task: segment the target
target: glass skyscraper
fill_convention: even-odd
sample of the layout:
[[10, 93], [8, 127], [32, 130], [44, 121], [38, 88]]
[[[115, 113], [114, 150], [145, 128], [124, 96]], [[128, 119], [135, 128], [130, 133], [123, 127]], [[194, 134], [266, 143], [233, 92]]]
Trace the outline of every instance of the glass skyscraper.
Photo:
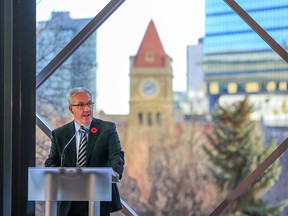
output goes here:
[[[280, 95], [284, 96], [287, 92], [288, 76], [288, 65], [260, 36], [223, 1], [206, 0], [206, 11], [205, 36], [203, 40], [204, 59], [203, 63], [204, 75], [204, 80], [211, 110], [217, 101], [223, 96], [229, 96], [250, 95], [259, 96]], [[287, 51], [288, 39], [288, 25], [287, 21], [288, 13], [288, 2], [283, 0], [255, 0], [251, 1], [237, 0], [237, 4], [241, 7], [282, 47]]]

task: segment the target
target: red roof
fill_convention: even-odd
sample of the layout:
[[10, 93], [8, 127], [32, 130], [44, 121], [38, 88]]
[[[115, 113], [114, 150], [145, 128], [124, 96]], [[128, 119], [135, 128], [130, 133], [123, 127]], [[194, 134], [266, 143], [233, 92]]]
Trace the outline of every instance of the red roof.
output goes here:
[[135, 57], [134, 58], [134, 66], [137, 67], [163, 67], [165, 64], [165, 60], [167, 56], [164, 49], [154, 23], [152, 19], [149, 24], [141, 44], [137, 53]]

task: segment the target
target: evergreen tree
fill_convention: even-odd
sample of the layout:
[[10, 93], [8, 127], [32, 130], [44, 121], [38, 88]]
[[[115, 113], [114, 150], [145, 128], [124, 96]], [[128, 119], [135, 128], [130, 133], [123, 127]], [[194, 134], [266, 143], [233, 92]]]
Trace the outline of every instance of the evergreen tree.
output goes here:
[[[216, 179], [220, 191], [230, 193], [252, 172], [256, 169], [259, 164], [263, 162], [268, 155], [272, 152], [275, 147], [273, 143], [264, 147], [262, 144], [262, 139], [257, 126], [257, 123], [252, 121], [250, 117], [253, 111], [253, 106], [248, 103], [248, 97], [228, 107], [218, 106], [216, 111], [212, 113], [212, 118], [214, 125], [213, 133], [206, 135], [211, 145], [203, 148], [214, 165], [211, 171]], [[229, 216], [243, 215], [256, 216], [273, 216], [278, 215], [283, 209], [285, 204], [283, 203], [276, 206], [269, 206], [268, 202], [262, 199], [263, 195], [271, 188], [279, 177], [281, 169], [279, 165], [279, 160], [276, 160], [248, 190], [241, 196], [226, 210]]]

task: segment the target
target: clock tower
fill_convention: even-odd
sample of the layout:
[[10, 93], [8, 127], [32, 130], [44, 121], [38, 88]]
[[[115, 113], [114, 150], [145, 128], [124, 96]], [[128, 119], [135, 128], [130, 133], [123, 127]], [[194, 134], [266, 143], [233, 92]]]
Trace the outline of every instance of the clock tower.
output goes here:
[[166, 129], [170, 129], [173, 123], [173, 99], [172, 80], [173, 76], [172, 71], [172, 58], [166, 54], [154, 24], [153, 20], [151, 20], [138, 51], [136, 55], [130, 57], [130, 103], [129, 126], [129, 131], [131, 127], [137, 130], [141, 127], [143, 129], [145, 128], [149, 130], [149, 128], [154, 130], [158, 128]]

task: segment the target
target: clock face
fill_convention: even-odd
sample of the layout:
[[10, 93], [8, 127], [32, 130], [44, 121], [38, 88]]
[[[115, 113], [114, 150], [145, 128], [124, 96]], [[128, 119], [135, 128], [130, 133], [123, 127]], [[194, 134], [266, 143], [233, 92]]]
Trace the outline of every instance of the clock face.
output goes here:
[[144, 97], [148, 97], [149, 98], [153, 97], [157, 95], [159, 91], [159, 86], [156, 80], [152, 79], [147, 79], [143, 80], [140, 86], [140, 89], [141, 93]]

